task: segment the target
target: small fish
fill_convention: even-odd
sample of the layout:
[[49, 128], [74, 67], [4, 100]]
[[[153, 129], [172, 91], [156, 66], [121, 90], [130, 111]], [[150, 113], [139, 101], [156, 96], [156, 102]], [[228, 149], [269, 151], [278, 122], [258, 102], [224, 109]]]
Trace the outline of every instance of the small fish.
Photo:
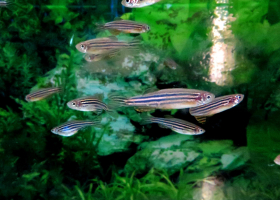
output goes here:
[[196, 117], [197, 121], [198, 121], [201, 123], [205, 123], [206, 119], [206, 117], [211, 116], [218, 113], [222, 112], [231, 108], [237, 105], [243, 100], [244, 96], [243, 94], [231, 94], [233, 95], [228, 95], [216, 98], [212, 101], [204, 105], [199, 106], [194, 108], [191, 108], [189, 111], [191, 115]]
[[77, 50], [78, 50], [83, 53], [94, 54], [104, 54], [109, 53], [113, 50], [118, 49], [124, 49], [122, 48], [131, 49], [137, 49], [139, 44], [140, 44], [140, 40], [137, 38], [129, 42], [118, 41], [116, 37], [110, 36], [111, 37], [100, 38], [89, 40], [79, 43], [76, 46]]
[[7, 7], [9, 4], [9, 2], [5, 1], [0, 1], [0, 7]]
[[55, 134], [63, 136], [68, 137], [73, 135], [83, 128], [87, 127], [88, 126], [95, 126], [99, 127], [100, 125], [100, 120], [91, 121], [81, 120], [74, 120], [67, 122], [60, 125], [52, 129], [51, 132]]
[[56, 93], [58, 93], [62, 91], [62, 88], [60, 87], [51, 87], [53, 88], [48, 88], [40, 89], [27, 95], [25, 98], [26, 101], [31, 102], [42, 100]]
[[87, 62], [94, 62], [105, 59], [110, 59], [116, 56], [120, 51], [119, 49], [115, 49], [109, 52], [110, 53], [100, 54], [85, 54], [85, 56], [84, 57]]
[[198, 90], [192, 89], [175, 88], [171, 89], [164, 89], [142, 95], [129, 98], [122, 98], [124, 97], [110, 95], [109, 97], [111, 101], [112, 107], [125, 106], [133, 106], [145, 110], [149, 108], [162, 109], [181, 109], [194, 107], [208, 103], [212, 101], [215, 97], [215, 95], [209, 92]]
[[143, 118], [142, 119], [142, 124], [158, 123], [162, 128], [168, 128], [178, 133], [188, 135], [199, 135], [204, 133], [205, 131], [205, 130], [198, 126], [192, 123], [188, 122], [187, 121], [175, 118], [165, 118], [149, 117], [145, 117]]
[[84, 97], [72, 100], [67, 103], [67, 106], [72, 109], [82, 111], [92, 111], [98, 113], [96, 114], [101, 114], [103, 110], [108, 111], [109, 109], [107, 106], [107, 105], [97, 98], [93, 96], [87, 96], [89, 97]]
[[274, 159], [274, 163], [278, 165], [280, 165], [280, 155], [279, 155]]
[[162, 0], [122, 0], [122, 2], [121, 2], [123, 6], [131, 8], [138, 8], [148, 6], [158, 2]]
[[172, 59], [170, 58], [166, 58], [163, 63], [163, 64], [171, 69], [176, 70], [177, 69], [179, 65]]
[[120, 18], [119, 18], [114, 21], [110, 22], [109, 22], [103, 25], [98, 25], [97, 23], [98, 29], [103, 30], [108, 30], [114, 34], [116, 35], [120, 33], [120, 32], [127, 33], [142, 33], [146, 32], [150, 30], [150, 28], [148, 25], [133, 21], [129, 20], [124, 20]]

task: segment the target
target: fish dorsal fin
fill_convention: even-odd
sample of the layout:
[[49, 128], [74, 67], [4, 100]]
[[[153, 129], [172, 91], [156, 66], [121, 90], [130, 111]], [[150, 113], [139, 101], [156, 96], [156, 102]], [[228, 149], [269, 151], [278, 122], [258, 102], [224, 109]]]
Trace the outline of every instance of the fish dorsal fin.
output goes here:
[[195, 116], [196, 119], [199, 123], [204, 124], [206, 121], [206, 117], [204, 116]]
[[119, 17], [115, 17], [114, 20], [114, 21], [118, 21], [123, 20], [123, 19]]
[[102, 101], [104, 98], [104, 94], [102, 93], [96, 93], [98, 94], [93, 94], [95, 95], [91, 96], [99, 100], [100, 101]]
[[108, 36], [107, 38], [111, 40], [117, 41], [118, 40], [116, 36]]
[[154, 92], [158, 91], [158, 89], [156, 88], [149, 88], [145, 90], [143, 94], [143, 95]]
[[147, 112], [153, 110], [154, 110], [154, 108], [146, 107], [135, 107], [134, 109], [138, 112]]
[[175, 119], [173, 116], [169, 115], [164, 115], [165, 118], [174, 119]]

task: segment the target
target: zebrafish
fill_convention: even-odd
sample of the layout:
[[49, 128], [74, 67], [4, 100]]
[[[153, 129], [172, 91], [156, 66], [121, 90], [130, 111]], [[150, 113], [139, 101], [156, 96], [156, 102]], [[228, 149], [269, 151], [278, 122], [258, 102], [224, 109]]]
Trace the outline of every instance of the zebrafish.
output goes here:
[[202, 134], [206, 131], [205, 130], [198, 126], [192, 123], [188, 122], [187, 121], [175, 118], [166, 118], [148, 117], [143, 117], [142, 120], [141, 124], [144, 125], [144, 124], [157, 123], [163, 128], [168, 128], [178, 133], [188, 135], [197, 135]]
[[216, 98], [212, 101], [211, 102], [204, 105], [199, 106], [194, 108], [192, 108], [189, 110], [190, 114], [196, 118], [198, 122], [203, 123], [207, 122], [206, 121], [206, 117], [211, 116], [218, 113], [222, 112], [231, 108], [237, 105], [243, 100], [244, 96], [243, 94], [231, 94], [233, 95], [228, 95]]
[[274, 163], [278, 165], [280, 165], [280, 155], [279, 155], [274, 159]]
[[192, 89], [175, 88], [171, 89], [163, 89], [158, 91], [145, 94], [144, 95], [127, 98], [125, 98], [118, 96], [110, 95], [109, 98], [110, 98], [112, 107], [125, 106], [132, 106], [143, 109], [143, 110], [148, 111], [145, 109], [181, 109], [199, 106], [211, 102], [215, 97], [215, 95], [209, 92], [198, 90]]
[[140, 39], [139, 41], [138, 37], [133, 40], [130, 42], [128, 42], [118, 41], [116, 37], [110, 36], [111, 37], [100, 38], [88, 40], [77, 44], [76, 46], [77, 50], [78, 50], [83, 53], [94, 54], [100, 54], [109, 53], [113, 50], [118, 49], [122, 49], [126, 48], [127, 49], [138, 49], [138, 45], [140, 44]]
[[100, 120], [91, 121], [81, 120], [73, 120], [68, 122], [67, 122], [60, 125], [52, 129], [51, 132], [55, 134], [63, 136], [68, 137], [73, 135], [83, 128], [84, 128], [88, 126], [95, 126], [100, 127]]
[[26, 94], [25, 100], [29, 102], [37, 101], [42, 100], [48, 97], [53, 94], [58, 93], [62, 91], [62, 88], [60, 87], [54, 87], [52, 88], [48, 88], [40, 89], [27, 95]]
[[107, 111], [109, 110], [108, 106], [104, 103], [98, 98], [94, 96], [89, 96], [85, 97], [79, 98], [68, 102], [67, 105], [70, 108], [75, 110], [84, 111], [92, 111], [98, 113], [96, 114], [101, 114], [103, 110]]
[[6, 7], [10, 4], [9, 3], [8, 1], [0, 1], [0, 7]]
[[122, 2], [121, 2], [123, 6], [131, 8], [138, 8], [148, 6], [158, 2], [162, 0], [122, 0]]
[[99, 30], [109, 30], [111, 33], [116, 35], [120, 33], [120, 32], [127, 33], [142, 33], [146, 32], [150, 30], [150, 28], [148, 25], [133, 21], [129, 20], [124, 20], [120, 18], [118, 18], [114, 20], [116, 21], [109, 22], [102, 25], [97, 24]]
[[87, 62], [94, 62], [105, 59], [110, 59], [117, 55], [120, 51], [119, 49], [115, 49], [107, 53], [101, 54], [85, 54], [85, 56], [84, 57]]
[[178, 66], [178, 65], [174, 60], [170, 58], [166, 58], [163, 63], [163, 64], [171, 69], [176, 70]]

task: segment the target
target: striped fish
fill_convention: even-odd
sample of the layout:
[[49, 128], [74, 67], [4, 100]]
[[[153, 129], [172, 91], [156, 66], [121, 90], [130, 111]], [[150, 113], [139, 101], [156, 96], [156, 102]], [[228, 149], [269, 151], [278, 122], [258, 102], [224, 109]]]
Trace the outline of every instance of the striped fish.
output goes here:
[[96, 97], [94, 96], [89, 96], [85, 97], [79, 98], [68, 102], [67, 105], [70, 108], [75, 110], [84, 111], [92, 111], [98, 113], [96, 114], [101, 114], [103, 110], [108, 111], [109, 109], [105, 103], [104, 103]]
[[120, 18], [119, 18], [114, 21], [110, 22], [109, 22], [103, 25], [99, 25], [97, 24], [99, 30], [109, 30], [111, 33], [116, 35], [120, 33], [120, 32], [127, 33], [142, 33], [146, 32], [150, 30], [150, 28], [148, 25], [133, 21], [129, 20], [124, 20]]
[[122, 2], [121, 2], [123, 6], [131, 8], [138, 8], [148, 6], [158, 2], [162, 0], [122, 0]]
[[125, 106], [132, 106], [143, 109], [143, 110], [151, 108], [152, 109], [181, 109], [199, 106], [211, 102], [215, 98], [214, 94], [204, 91], [192, 89], [175, 88], [171, 89], [165, 89], [154, 92], [149, 93], [139, 96], [132, 97], [127, 99], [122, 97], [110, 95], [109, 97], [112, 102], [112, 107]]
[[222, 112], [231, 108], [237, 105], [243, 100], [244, 96], [243, 94], [231, 94], [233, 95], [228, 95], [216, 98], [212, 101], [211, 102], [204, 105], [199, 106], [194, 108], [192, 108], [189, 110], [190, 114], [196, 118], [198, 122], [203, 123], [207, 122], [206, 121], [206, 117], [211, 116], [218, 113]]
[[40, 89], [27, 95], [26, 94], [25, 100], [29, 102], [37, 101], [42, 100], [56, 93], [58, 93], [62, 91], [62, 88], [60, 87], [51, 87], [53, 88], [48, 88]]
[[197, 135], [202, 134], [206, 131], [205, 130], [198, 126], [192, 123], [188, 122], [187, 121], [175, 118], [165, 118], [149, 117], [145, 117], [141, 119], [143, 120], [141, 124], [145, 125], [143, 124], [157, 123], [163, 128], [168, 128], [178, 133], [188, 135]]
[[274, 163], [278, 165], [280, 165], [280, 155], [279, 155], [274, 159]]
[[9, 4], [9, 2], [5, 1], [0, 1], [0, 7], [7, 7]]
[[100, 38], [89, 40], [79, 43], [76, 46], [77, 50], [83, 53], [94, 54], [98, 54], [111, 53], [109, 52], [115, 49], [138, 49], [138, 45], [140, 45], [140, 41], [137, 36], [133, 41], [129, 42], [118, 41], [116, 37], [112, 36], [109, 37], [101, 38]]
[[85, 54], [85, 56], [84, 57], [87, 62], [95, 62], [100, 60], [113, 58], [113, 57], [117, 55], [120, 51], [119, 49], [114, 49], [110, 51], [110, 52], [102, 54]]
[[55, 134], [67, 137], [71, 136], [78, 132], [80, 130], [86, 127], [91, 126], [95, 126], [99, 127], [100, 125], [100, 120], [91, 121], [81, 120], [74, 120], [67, 122], [60, 125], [52, 129], [51, 132]]

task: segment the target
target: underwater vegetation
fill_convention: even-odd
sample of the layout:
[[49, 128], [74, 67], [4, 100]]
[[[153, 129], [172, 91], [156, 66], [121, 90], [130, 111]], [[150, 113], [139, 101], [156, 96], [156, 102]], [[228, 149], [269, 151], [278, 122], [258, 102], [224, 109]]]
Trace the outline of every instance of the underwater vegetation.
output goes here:
[[[209, 199], [239, 200], [273, 200], [280, 199], [279, 182], [279, 167], [274, 160], [280, 153], [279, 141], [280, 73], [280, 16], [277, 8], [280, 4], [277, 0], [263, 1], [236, 0], [227, 2], [191, 0], [161, 1], [139, 8], [122, 7], [121, 1], [103, 1], [51, 0], [41, 1], [13, 0], [6, 6], [0, 8], [0, 68], [1, 72], [0, 85], [1, 96], [0, 119], [0, 199], [95, 199], [142, 200], [147, 199], [174, 200]], [[147, 110], [155, 118], [173, 119], [166, 115], [183, 120], [200, 127], [205, 133], [197, 135], [183, 135], [154, 124], [142, 125], [144, 116], [132, 107], [124, 106], [112, 110], [110, 106], [110, 94], [123, 94], [122, 99], [142, 96], [167, 88], [180, 88], [193, 89], [211, 92], [217, 97], [224, 97], [230, 94], [244, 94], [243, 101], [229, 110], [219, 113], [202, 114], [208, 117], [204, 124], [197, 122], [187, 109], [174, 108]], [[141, 46], [134, 51], [128, 48], [121, 51], [106, 50], [104, 55], [91, 62], [86, 61], [84, 56], [98, 54], [86, 54], [77, 50], [76, 45], [92, 39], [105, 37], [116, 38], [129, 44], [135, 44], [134, 38], [141, 39]], [[121, 31], [100, 30], [107, 23], [113, 21], [115, 17], [140, 23], [142, 28], [139, 34], [126, 34]], [[50, 131], [64, 123], [81, 122], [77, 120], [95, 122], [100, 126], [87, 126], [69, 138], [54, 134]], [[97, 105], [102, 106], [84, 111], [76, 107], [71, 109], [71, 102], [80, 102], [82, 97], [90, 97], [98, 100]], [[31, 101], [34, 96], [41, 101]], [[140, 24], [132, 24], [134, 30]], [[120, 23], [115, 22], [119, 29]]]

